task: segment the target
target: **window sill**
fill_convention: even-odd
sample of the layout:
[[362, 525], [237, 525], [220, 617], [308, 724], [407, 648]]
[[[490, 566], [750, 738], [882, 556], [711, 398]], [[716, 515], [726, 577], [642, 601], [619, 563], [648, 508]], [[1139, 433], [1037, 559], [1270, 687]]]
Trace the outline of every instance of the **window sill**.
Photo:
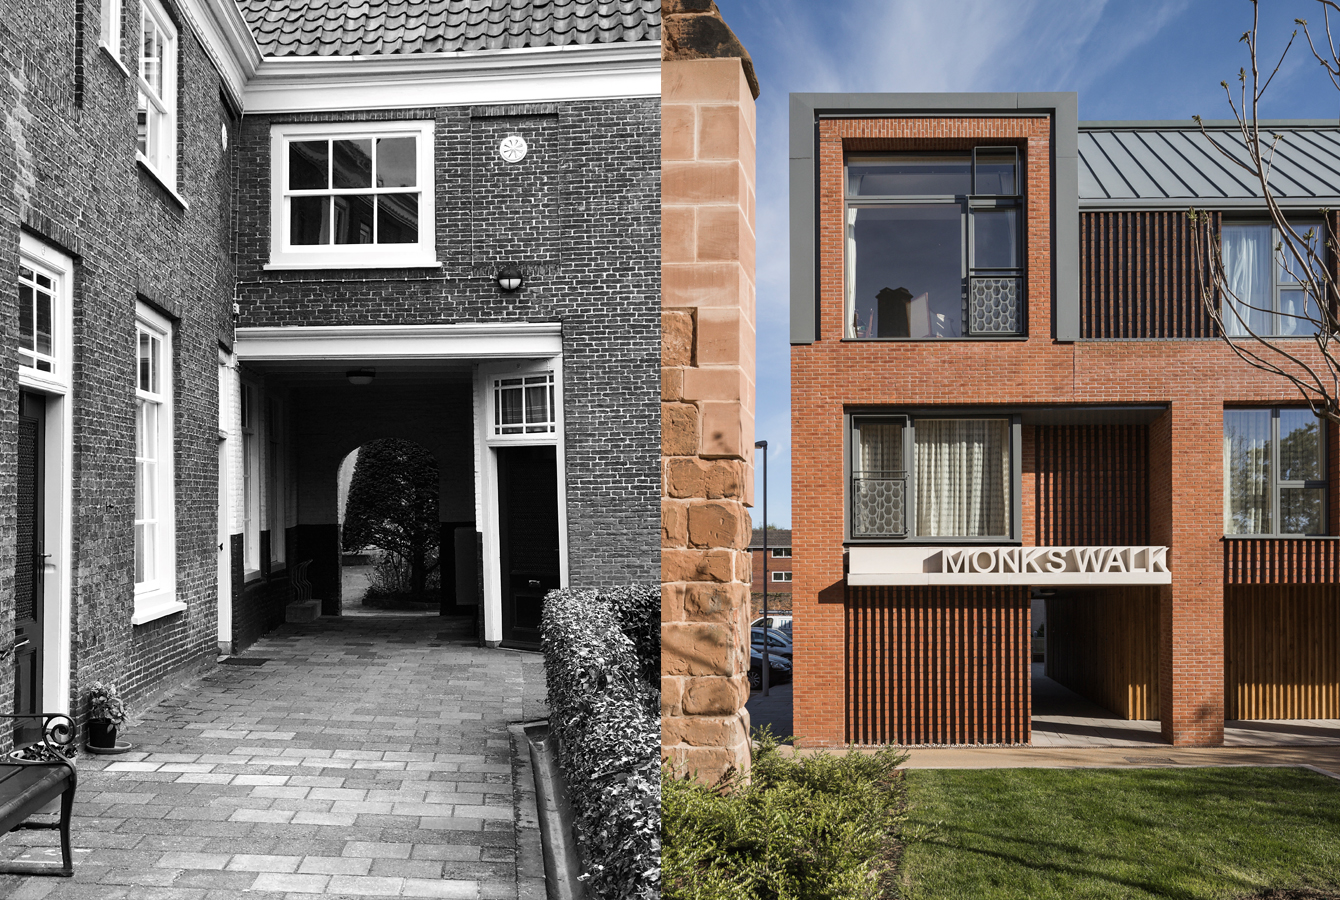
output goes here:
[[149, 174], [153, 179], [180, 207], [184, 211], [190, 208], [188, 202], [169, 184], [167, 179], [153, 165], [145, 155], [136, 150], [136, 160], [142, 170]]
[[960, 342], [1020, 342], [1029, 340], [1029, 335], [978, 335], [972, 336], [929, 338], [895, 337], [875, 338], [849, 337], [843, 337], [840, 342], [847, 343], [922, 343], [945, 344]]
[[415, 257], [383, 258], [363, 260], [341, 257], [337, 259], [324, 258], [316, 260], [289, 260], [273, 261], [262, 266], [265, 271], [306, 270], [384, 269], [434, 269], [444, 267], [441, 262], [430, 257], [417, 256]]
[[173, 591], [165, 591], [135, 597], [135, 611], [131, 618], [131, 625], [140, 625], [186, 611], [188, 607], [185, 603], [176, 600]]
[[258, 569], [248, 569], [244, 571], [243, 583], [248, 584], [257, 583], [263, 580], [262, 575], [264, 574]]
[[117, 52], [106, 43], [99, 41], [99, 47], [123, 74], [128, 78], [132, 77], [128, 69], [118, 56]]

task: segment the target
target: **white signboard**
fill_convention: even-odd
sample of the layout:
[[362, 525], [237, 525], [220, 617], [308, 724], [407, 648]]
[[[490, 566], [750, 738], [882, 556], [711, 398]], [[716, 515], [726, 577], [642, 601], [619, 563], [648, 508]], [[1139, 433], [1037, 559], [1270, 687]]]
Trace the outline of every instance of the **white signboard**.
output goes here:
[[847, 584], [858, 586], [867, 585], [1123, 585], [1171, 583], [1167, 546], [1017, 547], [977, 546], [963, 547], [852, 547], [849, 551]]

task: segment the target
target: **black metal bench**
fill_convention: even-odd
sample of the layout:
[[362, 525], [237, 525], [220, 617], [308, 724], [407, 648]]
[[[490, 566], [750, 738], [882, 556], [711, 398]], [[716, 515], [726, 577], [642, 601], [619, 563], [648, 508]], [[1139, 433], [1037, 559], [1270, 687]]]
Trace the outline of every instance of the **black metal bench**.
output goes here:
[[[10, 756], [0, 757], [0, 834], [22, 829], [59, 829], [63, 863], [0, 860], [0, 873], [13, 874], [73, 876], [70, 823], [77, 780], [75, 765], [67, 756], [74, 748], [75, 729], [73, 721], [65, 714], [37, 714], [0, 715], [0, 719], [41, 719], [40, 739], [22, 745], [17, 749], [36, 748], [46, 759], [38, 761], [19, 761]], [[57, 822], [27, 820], [59, 796], [61, 801], [60, 817]]]

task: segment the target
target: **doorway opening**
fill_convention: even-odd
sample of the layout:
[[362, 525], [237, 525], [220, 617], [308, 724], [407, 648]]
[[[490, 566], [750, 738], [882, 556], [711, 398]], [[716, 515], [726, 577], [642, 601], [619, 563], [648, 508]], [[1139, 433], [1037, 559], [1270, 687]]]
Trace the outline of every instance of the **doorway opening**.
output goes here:
[[439, 467], [432, 453], [418, 443], [396, 437], [368, 441], [347, 455], [339, 467], [338, 499], [340, 528], [340, 613], [347, 616], [404, 615], [437, 616], [444, 607], [442, 526], [440, 522]]

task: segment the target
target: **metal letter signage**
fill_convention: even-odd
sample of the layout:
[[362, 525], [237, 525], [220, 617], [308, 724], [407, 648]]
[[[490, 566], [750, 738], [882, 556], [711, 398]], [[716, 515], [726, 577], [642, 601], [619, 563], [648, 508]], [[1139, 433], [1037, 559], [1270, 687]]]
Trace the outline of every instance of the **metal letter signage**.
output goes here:
[[1170, 584], [1167, 546], [1086, 547], [980, 547], [850, 547], [847, 583], [854, 585], [933, 584], [1058, 585]]

